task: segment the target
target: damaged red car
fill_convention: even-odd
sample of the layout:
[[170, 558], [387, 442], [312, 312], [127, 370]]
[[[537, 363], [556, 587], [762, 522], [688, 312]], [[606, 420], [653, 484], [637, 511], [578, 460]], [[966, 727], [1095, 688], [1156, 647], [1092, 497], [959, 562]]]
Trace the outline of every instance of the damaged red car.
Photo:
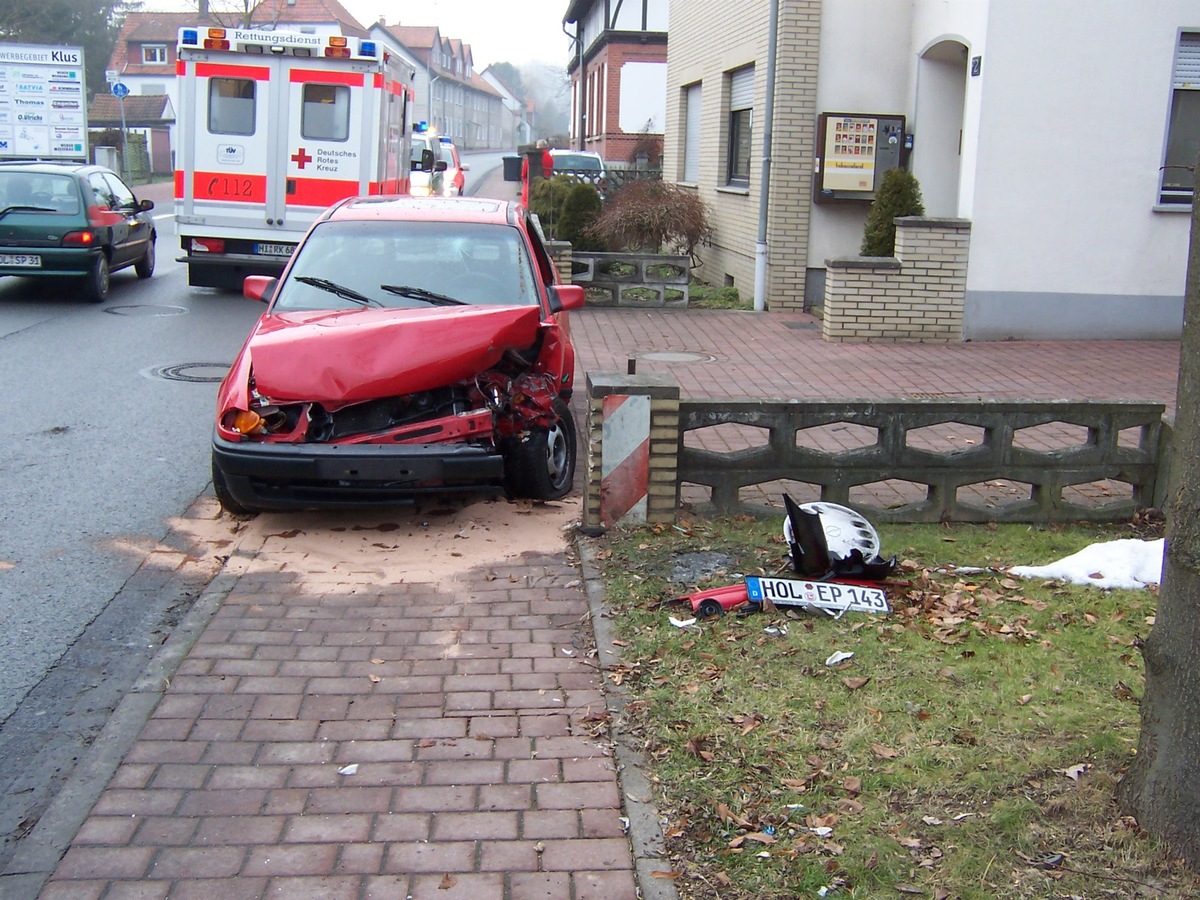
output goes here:
[[423, 493], [492, 490], [540, 501], [562, 498], [572, 489], [578, 440], [570, 409], [575, 359], [566, 312], [584, 305], [583, 288], [559, 283], [556, 269], [523, 208], [505, 201], [455, 198], [370, 197], [346, 200], [328, 209], [306, 234], [280, 278], [247, 277], [245, 296], [269, 302], [219, 388], [212, 456], [213, 488], [222, 507], [232, 512], [387, 505], [408, 502]]

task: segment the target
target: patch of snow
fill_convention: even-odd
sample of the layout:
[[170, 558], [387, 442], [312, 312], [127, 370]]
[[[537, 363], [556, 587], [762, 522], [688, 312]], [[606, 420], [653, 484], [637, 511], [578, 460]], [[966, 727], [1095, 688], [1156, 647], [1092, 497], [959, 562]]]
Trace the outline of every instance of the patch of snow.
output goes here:
[[1011, 574], [1022, 578], [1058, 580], [1076, 584], [1087, 584], [1106, 589], [1141, 589], [1150, 584], [1159, 584], [1161, 579], [1164, 551], [1164, 540], [1145, 541], [1134, 539], [1122, 539], [1114, 541], [1094, 544], [1070, 556], [1045, 566], [1015, 566], [1006, 570]]

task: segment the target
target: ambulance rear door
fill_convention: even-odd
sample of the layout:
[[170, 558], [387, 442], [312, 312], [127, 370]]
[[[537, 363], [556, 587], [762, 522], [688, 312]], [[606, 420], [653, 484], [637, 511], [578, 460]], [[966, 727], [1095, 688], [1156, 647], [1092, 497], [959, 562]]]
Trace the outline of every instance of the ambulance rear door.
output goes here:
[[282, 181], [283, 207], [278, 213], [289, 229], [306, 229], [324, 208], [341, 199], [370, 193], [371, 176], [378, 164], [373, 155], [379, 143], [375, 129], [379, 126], [371, 99], [378, 91], [375, 75], [379, 65], [373, 60], [334, 59], [294, 59], [286, 80], [286, 112], [279, 126], [281, 162], [275, 171], [286, 174]]
[[267, 230], [282, 218], [282, 186], [272, 189], [270, 175], [274, 161], [282, 155], [278, 133], [273, 127], [284, 92], [285, 60], [269, 56], [197, 50], [180, 62], [181, 72], [181, 111], [191, 123], [192, 139], [179, 148], [184, 157], [179, 167], [182, 184], [176, 184], [181, 225], [195, 224], [211, 235], [228, 228]]

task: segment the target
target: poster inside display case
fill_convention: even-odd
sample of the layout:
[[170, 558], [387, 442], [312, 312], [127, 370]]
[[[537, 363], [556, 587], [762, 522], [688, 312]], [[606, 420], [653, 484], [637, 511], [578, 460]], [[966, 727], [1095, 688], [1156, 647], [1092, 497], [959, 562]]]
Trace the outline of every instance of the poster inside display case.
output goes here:
[[816, 167], [815, 189], [817, 201], [852, 200], [871, 201], [884, 171], [901, 166], [905, 142], [905, 116], [852, 113], [824, 113], [820, 115]]

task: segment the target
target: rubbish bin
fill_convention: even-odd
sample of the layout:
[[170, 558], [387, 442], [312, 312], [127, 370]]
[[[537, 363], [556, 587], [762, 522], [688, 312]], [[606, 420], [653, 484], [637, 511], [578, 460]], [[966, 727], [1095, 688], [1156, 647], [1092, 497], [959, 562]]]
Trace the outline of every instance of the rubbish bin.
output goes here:
[[503, 175], [505, 181], [514, 182], [521, 182], [522, 156], [505, 156], [503, 159]]

